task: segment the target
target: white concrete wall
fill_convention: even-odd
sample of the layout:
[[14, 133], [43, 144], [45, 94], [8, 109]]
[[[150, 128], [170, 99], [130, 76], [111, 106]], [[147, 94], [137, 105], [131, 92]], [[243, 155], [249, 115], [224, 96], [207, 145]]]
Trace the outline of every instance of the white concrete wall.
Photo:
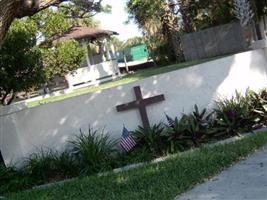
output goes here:
[[201, 107], [211, 106], [217, 97], [231, 97], [236, 90], [244, 92], [249, 86], [254, 91], [267, 86], [267, 49], [261, 49], [231, 56], [210, 62], [144, 79], [136, 82], [105, 90], [76, 97], [61, 101], [35, 107], [30, 109], [20, 108], [17, 110], [6, 108], [0, 110], [0, 147], [6, 163], [15, 162], [28, 155], [40, 147], [48, 147], [58, 149], [62, 149], [66, 143], [74, 134], [78, 134], [81, 127], [85, 132], [89, 124], [96, 128], [105, 128], [113, 138], [119, 138], [121, 134], [123, 122], [129, 130], [133, 130], [141, 123], [138, 111], [135, 110], [117, 113], [116, 109], [116, 105], [128, 102], [134, 99], [133, 87], [140, 84], [144, 97], [148, 97], [160, 94], [165, 94], [166, 101], [150, 106], [147, 108], [151, 124], [164, 120], [164, 111], [173, 117], [178, 116], [183, 112], [187, 113], [193, 110], [193, 104], [197, 104]]
[[70, 86], [70, 87], [75, 85], [78, 84], [90, 82], [94, 85], [98, 78], [99, 79], [103, 77], [115, 75], [119, 71], [118, 64], [116, 60], [111, 60], [113, 61], [109, 61], [87, 67], [80, 68], [78, 69], [72, 74], [67, 75], [66, 78]]

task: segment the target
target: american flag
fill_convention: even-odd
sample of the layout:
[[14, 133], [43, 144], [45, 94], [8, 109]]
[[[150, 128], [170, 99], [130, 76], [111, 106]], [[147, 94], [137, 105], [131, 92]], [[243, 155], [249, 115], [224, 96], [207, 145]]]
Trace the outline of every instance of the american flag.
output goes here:
[[167, 118], [169, 128], [170, 127], [174, 127], [175, 123], [175, 121], [165, 113], [166, 118]]
[[120, 142], [121, 147], [127, 152], [129, 152], [136, 144], [135, 140], [134, 139], [130, 134], [128, 130], [124, 127], [123, 126], [122, 136]]

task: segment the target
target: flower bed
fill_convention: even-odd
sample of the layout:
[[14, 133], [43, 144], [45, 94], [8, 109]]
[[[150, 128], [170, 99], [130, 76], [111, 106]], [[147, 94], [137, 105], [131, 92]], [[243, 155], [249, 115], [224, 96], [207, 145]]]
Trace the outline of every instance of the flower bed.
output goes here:
[[252, 132], [253, 130], [267, 125], [267, 90], [263, 90], [259, 93], [249, 91], [243, 96], [238, 93], [231, 99], [225, 99], [217, 102], [217, 107], [211, 111], [205, 110], [200, 110], [196, 105], [194, 111], [190, 114], [184, 114], [180, 119], [176, 118], [166, 126], [162, 123], [153, 126], [147, 129], [140, 127], [131, 133], [137, 144], [130, 152], [117, 151], [116, 142], [112, 140], [104, 132], [100, 133], [90, 128], [86, 134], [82, 132], [77, 136], [75, 140], [71, 141], [68, 149], [63, 152], [58, 152], [43, 149], [33, 154], [25, 160], [24, 167], [18, 170], [12, 167], [4, 168], [0, 167], [0, 193], [11, 192], [22, 190], [35, 186], [76, 177], [104, 172], [129, 164], [152, 160], [156, 158], [200, 147], [204, 144], [211, 143], [235, 136], [239, 136], [245, 132]]
[[48, 200], [57, 199], [84, 199], [97, 200], [101, 199], [118, 200], [128, 199], [135, 200], [143, 199], [152, 200], [173, 199], [178, 195], [193, 187], [195, 184], [203, 182], [206, 179], [215, 175], [225, 168], [230, 166], [234, 163], [244, 158], [258, 149], [267, 144], [267, 131], [246, 137], [242, 137], [242, 139], [229, 143], [198, 148], [184, 153], [178, 154], [172, 158], [160, 163], [152, 164], [128, 171], [115, 174], [111, 173], [105, 176], [100, 177], [95, 175], [77, 179], [60, 185], [56, 185], [44, 188], [36, 189], [29, 191], [14, 193], [5, 195], [6, 199], [32, 200], [39, 199], [44, 199]]

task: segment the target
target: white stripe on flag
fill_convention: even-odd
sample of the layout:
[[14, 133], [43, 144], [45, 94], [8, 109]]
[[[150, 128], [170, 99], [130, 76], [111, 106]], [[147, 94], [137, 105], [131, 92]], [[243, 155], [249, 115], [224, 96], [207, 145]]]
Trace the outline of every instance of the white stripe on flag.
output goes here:
[[136, 144], [132, 137], [129, 137], [125, 139], [123, 139], [125, 138], [121, 139], [121, 146], [127, 151], [131, 150]]

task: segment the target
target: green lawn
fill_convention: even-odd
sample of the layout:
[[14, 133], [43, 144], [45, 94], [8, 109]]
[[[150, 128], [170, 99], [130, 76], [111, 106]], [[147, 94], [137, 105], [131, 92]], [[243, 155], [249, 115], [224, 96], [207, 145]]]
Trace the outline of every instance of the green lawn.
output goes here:
[[176, 70], [188, 67], [202, 63], [217, 59], [222, 57], [214, 57], [216, 58], [212, 58], [195, 61], [188, 62], [177, 64], [161, 67], [156, 67], [137, 71], [136, 73], [124, 76], [123, 77], [113, 81], [104, 83], [97, 86], [86, 87], [84, 88], [78, 89], [72, 92], [73, 93], [64, 94], [57, 96], [46, 98], [41, 100], [37, 100], [32, 102], [28, 102], [27, 105], [28, 107], [32, 107], [51, 102], [59, 101], [68, 98], [88, 93], [94, 92], [100, 90], [106, 89], [125, 84], [140, 80], [154, 75], [165, 73]]
[[6, 195], [6, 199], [31, 200], [50, 200], [54, 199], [67, 200], [76, 200], [83, 199], [98, 200], [102, 199], [109, 200], [139, 200], [143, 199], [150, 200], [164, 200], [173, 199], [179, 194], [191, 188], [196, 184], [202, 182], [206, 179], [217, 174], [223, 169], [240, 160], [267, 144], [267, 132], [249, 136], [232, 143], [222, 145], [208, 146], [181, 154], [164, 162], [153, 164], [126, 172], [99, 177], [93, 176], [88, 177], [61, 185], [54, 186], [44, 189], [37, 189], [30, 191]]

